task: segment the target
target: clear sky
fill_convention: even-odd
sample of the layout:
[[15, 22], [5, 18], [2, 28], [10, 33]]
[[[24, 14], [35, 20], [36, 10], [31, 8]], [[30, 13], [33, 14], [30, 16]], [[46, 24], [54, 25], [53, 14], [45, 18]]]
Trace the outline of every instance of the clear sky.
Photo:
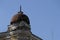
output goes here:
[[17, 14], [18, 10], [19, 12], [20, 4], [22, 5], [22, 9], [25, 14], [29, 16], [31, 24], [31, 29], [32, 33], [40, 37], [45, 40], [60, 40], [60, 0], [0, 0], [0, 32], [5, 32], [7, 30], [8, 26], [6, 26], [10, 24], [10, 21], [13, 15]]

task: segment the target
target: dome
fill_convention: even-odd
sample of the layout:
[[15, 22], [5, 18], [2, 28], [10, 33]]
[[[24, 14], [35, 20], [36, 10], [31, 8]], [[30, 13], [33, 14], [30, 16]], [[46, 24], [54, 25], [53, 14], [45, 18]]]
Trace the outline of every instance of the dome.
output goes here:
[[22, 13], [24, 12], [21, 11], [19, 12], [17, 13], [19, 14], [14, 15], [11, 20], [10, 24], [19, 23], [22, 21], [24, 21], [28, 24], [30, 24], [30, 22], [28, 16]]

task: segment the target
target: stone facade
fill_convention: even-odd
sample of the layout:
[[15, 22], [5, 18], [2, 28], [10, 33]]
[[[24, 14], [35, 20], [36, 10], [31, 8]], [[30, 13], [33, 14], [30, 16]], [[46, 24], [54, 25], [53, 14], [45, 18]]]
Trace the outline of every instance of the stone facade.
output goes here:
[[[42, 39], [28, 31], [24, 31], [22, 32], [19, 30], [15, 31], [14, 30], [12, 34], [12, 32], [8, 32], [0, 33], [0, 40], [42, 40]], [[15, 32], [15, 33], [14, 34], [14, 32]]]

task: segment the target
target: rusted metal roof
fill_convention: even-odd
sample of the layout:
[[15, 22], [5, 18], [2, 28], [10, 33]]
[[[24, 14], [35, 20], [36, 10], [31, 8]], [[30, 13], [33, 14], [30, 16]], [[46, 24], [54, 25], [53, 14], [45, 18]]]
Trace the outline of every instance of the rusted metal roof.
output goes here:
[[11, 24], [22, 21], [28, 22], [26, 23], [30, 24], [30, 22], [28, 16], [22, 13], [17, 13], [19, 14], [14, 15], [11, 20]]

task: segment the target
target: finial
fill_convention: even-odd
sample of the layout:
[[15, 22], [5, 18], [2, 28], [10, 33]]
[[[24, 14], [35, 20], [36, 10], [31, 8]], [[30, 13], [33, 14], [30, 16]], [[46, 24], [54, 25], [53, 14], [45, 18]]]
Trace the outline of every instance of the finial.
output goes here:
[[22, 8], [20, 4], [20, 11], [17, 13], [23, 13], [21, 8]]
[[20, 4], [20, 11], [21, 13], [21, 8], [22, 8]]

